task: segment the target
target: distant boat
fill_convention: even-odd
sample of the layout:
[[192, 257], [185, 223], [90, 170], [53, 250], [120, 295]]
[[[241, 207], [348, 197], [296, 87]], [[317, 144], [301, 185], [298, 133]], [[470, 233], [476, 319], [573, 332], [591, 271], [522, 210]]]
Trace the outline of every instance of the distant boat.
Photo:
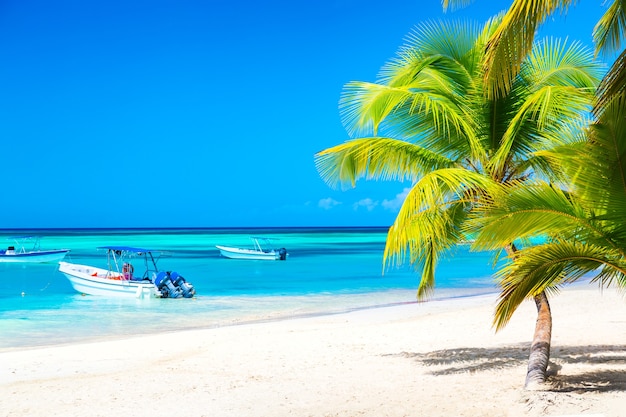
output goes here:
[[[195, 288], [176, 272], [159, 271], [157, 267], [158, 258], [153, 250], [126, 246], [106, 246], [98, 249], [107, 249], [107, 268], [101, 268], [64, 262], [59, 262], [59, 269], [69, 280], [74, 289], [83, 294], [114, 297], [147, 298], [192, 298], [195, 293]], [[133, 263], [144, 265], [144, 273], [136, 275]]]
[[216, 245], [222, 256], [233, 259], [264, 260], [286, 260], [288, 254], [286, 248], [274, 249], [271, 244], [271, 241], [277, 239], [273, 239], [264, 237], [252, 236], [253, 246], [252, 248], [233, 247]]
[[[16, 236], [8, 238], [16, 242], [5, 250], [0, 250], [0, 262], [42, 263], [49, 262], [57, 262], [63, 259], [70, 249], [64, 249], [42, 250], [40, 246], [40, 237], [34, 236]], [[27, 250], [26, 247], [29, 242], [32, 246], [31, 250]]]

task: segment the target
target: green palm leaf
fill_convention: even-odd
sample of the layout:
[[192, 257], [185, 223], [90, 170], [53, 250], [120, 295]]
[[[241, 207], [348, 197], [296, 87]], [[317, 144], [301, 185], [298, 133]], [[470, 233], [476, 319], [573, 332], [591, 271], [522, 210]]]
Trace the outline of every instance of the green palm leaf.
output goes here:
[[449, 168], [433, 171], [423, 176], [412, 188], [408, 194], [393, 225], [389, 231], [383, 259], [384, 264], [388, 267], [402, 264], [408, 257], [411, 264], [418, 270], [423, 271], [418, 291], [418, 300], [428, 296], [434, 287], [434, 270], [440, 255], [466, 239], [462, 231], [462, 225], [466, 220], [468, 211], [474, 201], [497, 185], [487, 177], [461, 168]]
[[626, 284], [626, 264], [622, 255], [609, 250], [605, 247], [568, 241], [557, 241], [551, 243], [525, 249], [516, 254], [516, 260], [500, 271], [499, 276], [503, 289], [496, 310], [495, 326], [498, 330], [506, 325], [519, 305], [527, 298], [532, 297], [544, 291], [551, 292], [558, 291], [559, 286], [565, 283], [573, 281], [587, 274], [600, 272], [596, 278], [603, 286], [609, 285], [615, 280], [623, 286]]
[[594, 113], [598, 114], [602, 112], [602, 110], [614, 97], [624, 93], [626, 89], [626, 49], [618, 57], [613, 64], [608, 72], [603, 79], [601, 84], [598, 89], [597, 94], [597, 101], [594, 107]]
[[613, 0], [602, 17], [594, 27], [593, 36], [598, 52], [607, 54], [611, 52], [620, 50], [621, 46], [621, 39], [626, 30], [626, 11], [623, 0]]
[[315, 155], [315, 163], [321, 177], [332, 187], [336, 187], [340, 184], [348, 184], [354, 187], [359, 178], [391, 180], [406, 180], [415, 181], [422, 175], [430, 171], [451, 165], [453, 162], [441, 155], [404, 141], [386, 138], [360, 138], [325, 150]]
[[581, 209], [573, 204], [564, 191], [540, 183], [535, 185], [519, 184], [503, 187], [498, 196], [488, 201], [484, 200], [480, 206], [476, 208], [475, 215], [470, 224], [471, 230], [478, 230], [472, 245], [475, 250], [492, 250], [500, 248], [518, 239], [524, 239], [536, 236], [545, 236], [556, 228], [563, 229], [578, 227], [575, 222], [580, 216]]
[[489, 97], [493, 97], [505, 95], [512, 88], [514, 79], [520, 71], [523, 61], [532, 48], [535, 33], [539, 25], [545, 21], [549, 15], [560, 9], [565, 10], [576, 0], [515, 0], [505, 15], [501, 24], [490, 39], [484, 64], [487, 89], [486, 92]]
[[590, 140], [583, 153], [578, 156], [572, 176], [575, 180], [579, 191], [586, 204], [594, 206], [601, 213], [605, 215], [616, 216], [616, 220], [625, 220], [626, 206], [626, 121], [623, 116], [626, 112], [626, 92], [614, 97], [598, 116], [597, 122], [592, 125], [590, 131]]

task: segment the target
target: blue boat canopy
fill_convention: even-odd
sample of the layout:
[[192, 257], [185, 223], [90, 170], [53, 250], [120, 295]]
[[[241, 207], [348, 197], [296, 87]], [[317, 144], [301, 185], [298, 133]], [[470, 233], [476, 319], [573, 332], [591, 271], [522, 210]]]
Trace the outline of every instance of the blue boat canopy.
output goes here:
[[101, 246], [103, 247], [98, 247], [98, 249], [104, 249], [118, 251], [123, 251], [136, 253], [140, 253], [153, 252], [154, 250], [142, 248], [133, 247], [125, 246]]

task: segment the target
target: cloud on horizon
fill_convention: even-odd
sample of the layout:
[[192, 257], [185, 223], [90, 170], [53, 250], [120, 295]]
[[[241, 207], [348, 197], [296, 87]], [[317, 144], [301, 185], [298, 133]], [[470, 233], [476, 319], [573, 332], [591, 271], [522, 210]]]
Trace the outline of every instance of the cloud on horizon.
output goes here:
[[318, 204], [318, 208], [319, 207], [325, 210], [329, 210], [336, 206], [341, 205], [342, 203], [329, 197], [319, 200]]
[[[352, 207], [354, 211], [364, 209], [371, 212], [380, 207], [388, 211], [397, 213], [404, 202], [412, 187], [406, 187], [392, 199], [385, 199], [381, 201], [367, 197], [353, 203]], [[343, 203], [332, 198], [333, 197], [327, 197], [319, 200], [317, 204], [318, 207], [324, 210], [330, 210], [335, 208], [335, 207], [343, 205]]]
[[410, 187], [406, 187], [402, 191], [396, 195], [394, 199], [390, 200], [385, 199], [381, 204], [384, 208], [390, 211], [395, 212], [399, 211], [399, 210], [406, 198], [411, 189]]
[[359, 209], [361, 207], [363, 207], [367, 209], [367, 211], [371, 211], [375, 209], [378, 205], [378, 201], [375, 201], [370, 198], [366, 198], [354, 203], [353, 207], [355, 211]]

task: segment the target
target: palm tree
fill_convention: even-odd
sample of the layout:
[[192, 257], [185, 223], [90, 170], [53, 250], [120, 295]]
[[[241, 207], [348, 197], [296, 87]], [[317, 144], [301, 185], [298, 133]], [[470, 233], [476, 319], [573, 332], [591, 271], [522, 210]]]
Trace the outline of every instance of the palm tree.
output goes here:
[[[599, 78], [599, 67], [594, 64], [592, 54], [577, 44], [569, 45], [550, 40], [534, 45], [506, 96], [492, 97], [485, 94], [484, 71], [486, 45], [501, 23], [499, 18], [487, 22], [483, 27], [462, 23], [424, 23], [409, 35], [407, 43], [383, 69], [378, 83], [352, 82], [345, 86], [340, 103], [343, 120], [349, 133], [357, 138], [315, 154], [316, 164], [321, 177], [331, 186], [356, 184], [357, 179], [410, 180], [412, 187], [388, 233], [384, 254], [384, 265], [393, 266], [407, 261], [422, 273], [416, 296], [422, 300], [434, 290], [436, 264], [443, 254], [468, 238], [469, 217], [478, 205], [497, 197], [500, 192], [498, 184], [525, 183], [536, 177], [559, 181], [561, 173], [548, 157], [538, 155], [538, 151], [552, 150], [579, 137], [575, 133], [582, 122], [582, 114], [590, 108], [592, 95]], [[545, 344], [535, 343], [531, 359], [537, 351], [542, 361], [531, 360], [533, 366], [546, 367], [549, 354], [549, 333], [546, 357]], [[537, 298], [540, 316], [551, 322], [547, 297], [542, 292]], [[512, 239], [502, 246], [512, 255], [515, 250]]]
[[568, 190], [546, 183], [520, 187], [517, 183], [505, 188], [498, 201], [488, 207], [481, 207], [480, 232], [475, 241], [475, 248], [491, 249], [514, 238], [545, 237], [545, 243], [526, 247], [517, 252], [515, 259], [498, 273], [502, 288], [495, 319], [497, 328], [504, 327], [523, 300], [547, 292], [555, 292], [563, 285], [589, 275], [602, 287], [615, 284], [626, 289], [626, 164], [622, 159], [626, 152], [626, 126], [624, 122], [626, 111], [626, 94], [621, 92], [605, 105], [588, 132], [589, 140], [564, 152], [545, 156], [563, 160], [569, 165], [571, 182]]
[[[561, 153], [561, 162], [566, 161], [571, 167], [569, 193], [550, 185], [512, 189], [504, 194], [508, 197], [499, 208], [491, 207], [491, 215], [483, 214], [482, 222], [493, 221], [492, 227], [499, 227], [497, 235], [486, 226], [476, 246], [488, 248], [504, 242], [502, 229], [509, 228], [509, 236], [527, 236], [536, 233], [547, 233], [550, 238], [543, 246], [525, 248], [501, 274], [503, 289], [495, 320], [498, 328], [504, 326], [524, 298], [555, 291], [561, 284], [575, 280], [586, 274], [593, 274], [602, 287], [615, 282], [624, 287], [626, 243], [623, 212], [626, 207], [624, 169], [620, 157], [626, 149], [626, 122], [624, 118], [626, 89], [626, 50], [622, 49], [621, 42], [626, 30], [626, 1], [614, 0], [609, 3], [605, 13], [595, 27], [593, 33], [597, 56], [620, 53], [598, 88], [593, 111], [594, 122], [589, 131], [589, 141], [580, 148]], [[565, 12], [576, 0], [514, 0], [502, 22], [489, 41], [485, 66], [486, 95], [497, 97], [512, 89], [512, 82], [520, 70], [520, 64], [531, 47], [537, 28], [551, 15], [557, 11]], [[465, 5], [469, 0], [443, 0], [444, 7]], [[551, 331], [544, 322], [537, 321], [538, 330], [543, 324], [546, 331]]]

